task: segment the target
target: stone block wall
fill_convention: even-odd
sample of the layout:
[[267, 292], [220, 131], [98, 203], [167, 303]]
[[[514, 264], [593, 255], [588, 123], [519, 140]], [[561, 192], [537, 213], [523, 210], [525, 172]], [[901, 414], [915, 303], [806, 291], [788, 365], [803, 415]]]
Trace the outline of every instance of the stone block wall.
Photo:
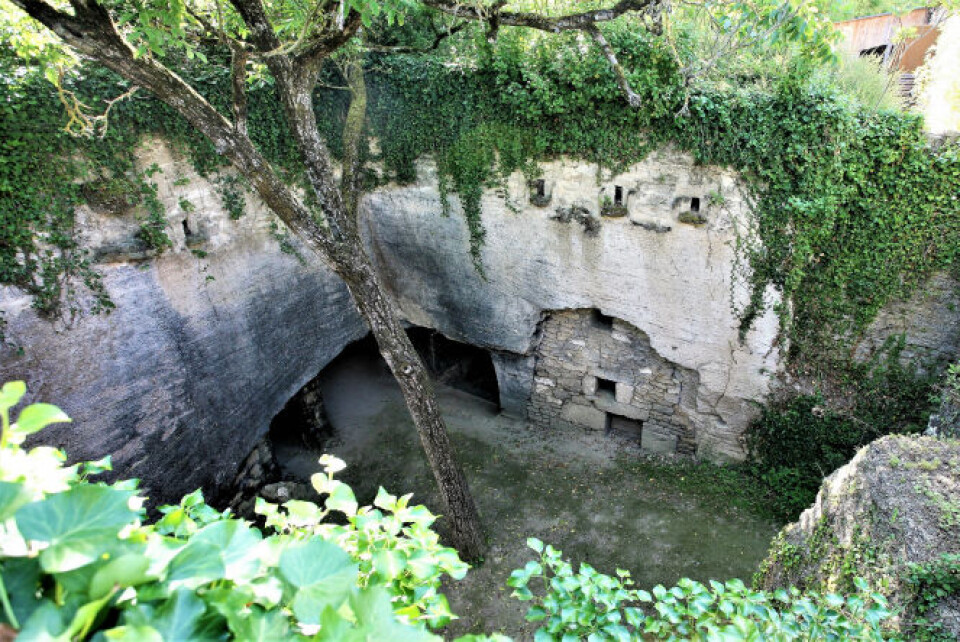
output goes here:
[[647, 334], [624, 321], [606, 316], [591, 308], [550, 312], [542, 323], [535, 370], [533, 390], [528, 408], [529, 419], [537, 426], [550, 430], [575, 428], [610, 432], [613, 424], [633, 425], [631, 437], [638, 438], [642, 449], [656, 453], [693, 455], [696, 451], [695, 429], [686, 412], [695, 401], [698, 377], [695, 371], [684, 368], [663, 358], [652, 348]]

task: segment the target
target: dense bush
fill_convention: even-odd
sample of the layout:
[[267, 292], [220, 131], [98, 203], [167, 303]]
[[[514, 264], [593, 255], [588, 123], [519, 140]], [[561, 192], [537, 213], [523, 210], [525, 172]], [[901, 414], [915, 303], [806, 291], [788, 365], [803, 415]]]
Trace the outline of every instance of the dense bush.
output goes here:
[[[461, 578], [468, 568], [452, 549], [442, 547], [430, 526], [435, 518], [423, 506], [409, 506], [410, 496], [395, 498], [381, 489], [373, 507], [359, 507], [350, 488], [333, 477], [344, 464], [331, 456], [320, 460], [326, 470], [313, 476], [314, 487], [326, 498], [322, 506], [297, 500], [278, 506], [262, 502], [257, 507], [267, 520], [266, 532], [207, 506], [199, 492], [186, 496], [179, 505], [161, 508], [162, 518], [153, 524], [144, 524], [143, 502], [134, 479], [108, 485], [90, 479], [110, 466], [108, 461], [65, 466], [63, 453], [46, 446], [22, 450], [23, 439], [52, 423], [70, 421], [58, 408], [44, 403], [26, 406], [12, 423], [10, 413], [26, 392], [22, 382], [12, 382], [0, 389], [0, 560], [2, 621], [24, 640], [125, 640], [141, 642], [196, 639], [437, 640], [426, 628], [444, 625], [452, 615], [438, 586], [443, 575]], [[338, 524], [325, 520], [330, 513], [338, 514]]]
[[921, 432], [926, 426], [932, 407], [935, 378], [898, 361], [899, 350], [893, 349], [883, 359], [865, 364], [846, 364], [846, 380], [835, 383], [830, 404], [821, 394], [796, 396], [763, 408], [760, 417], [750, 425], [747, 434], [751, 463], [748, 471], [765, 487], [770, 507], [777, 518], [786, 521], [794, 519], [812, 503], [825, 477], [844, 464], [862, 447], [881, 436], [894, 433], [908, 434]]

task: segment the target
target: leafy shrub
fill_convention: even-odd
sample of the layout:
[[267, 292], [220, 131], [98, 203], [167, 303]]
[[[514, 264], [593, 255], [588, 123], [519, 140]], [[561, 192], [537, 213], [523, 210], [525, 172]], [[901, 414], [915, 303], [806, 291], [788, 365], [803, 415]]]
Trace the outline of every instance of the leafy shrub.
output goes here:
[[960, 555], [946, 554], [939, 558], [923, 564], [910, 564], [905, 579], [913, 594], [913, 607], [916, 617], [906, 625], [914, 627], [913, 634], [915, 640], [947, 641], [955, 639], [950, 633], [943, 630], [942, 623], [930, 621], [929, 615], [943, 599], [960, 595]]
[[[530, 622], [543, 622], [534, 639], [539, 641], [587, 639], [591, 641], [651, 639], [720, 640], [812, 639], [821, 640], [883, 640], [880, 624], [890, 616], [885, 599], [877, 593], [866, 594], [866, 584], [861, 580], [856, 583], [861, 594], [847, 597], [781, 590], [771, 593], [750, 590], [739, 579], [723, 583], [711, 581], [709, 587], [685, 578], [669, 589], [659, 585], [651, 591], [632, 589], [629, 572], [617, 569], [615, 577], [600, 573], [583, 563], [576, 573], [559, 551], [531, 537], [527, 543], [541, 557], [512, 573], [508, 584], [514, 588], [513, 597], [533, 603], [526, 616]], [[542, 585], [542, 592], [535, 593], [531, 586], [533, 579]]]
[[822, 394], [802, 395], [763, 408], [761, 415], [748, 429], [747, 437], [753, 475], [766, 488], [773, 514], [782, 520], [791, 520], [813, 502], [824, 477], [849, 461], [859, 448], [886, 434], [920, 432], [925, 428], [932, 406], [930, 401], [935, 378], [898, 362], [899, 350], [895, 347], [882, 359], [870, 364], [850, 364], [842, 368], [852, 374], [833, 396], [840, 396], [851, 405], [842, 411], [831, 409]]
[[[0, 557], [2, 626], [19, 631], [19, 639], [99, 639], [139, 641], [202, 639], [436, 640], [425, 626], [439, 626], [453, 617], [438, 589], [442, 574], [460, 579], [468, 569], [453, 550], [442, 547], [430, 527], [435, 518], [422, 506], [409, 506], [410, 495], [398, 499], [381, 490], [374, 507], [359, 507], [350, 488], [333, 477], [345, 464], [330, 456], [322, 460], [325, 471], [314, 476], [314, 486], [326, 498], [323, 506], [295, 500], [278, 507], [262, 501], [258, 508], [272, 529], [265, 534], [252, 525], [206, 505], [199, 491], [186, 496], [179, 505], [160, 508], [162, 516], [154, 525], [146, 524], [135, 479], [108, 484], [88, 479], [109, 468], [109, 461], [64, 466], [65, 454], [51, 447], [21, 448], [25, 438], [52, 423], [70, 421], [60, 409], [44, 403], [26, 406], [12, 423], [9, 414], [27, 392], [23, 382], [11, 382], [0, 388]], [[341, 515], [343, 524], [330, 524], [323, 521], [332, 511]]]

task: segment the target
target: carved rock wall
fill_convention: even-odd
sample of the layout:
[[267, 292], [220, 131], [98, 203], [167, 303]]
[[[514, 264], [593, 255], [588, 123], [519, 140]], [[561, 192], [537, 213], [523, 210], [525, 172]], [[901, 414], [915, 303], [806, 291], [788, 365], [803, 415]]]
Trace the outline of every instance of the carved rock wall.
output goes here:
[[664, 454], [696, 454], [696, 436], [688, 416], [694, 409], [698, 378], [695, 372], [672, 364], [653, 351], [645, 334], [619, 319], [606, 318], [589, 309], [551, 313], [544, 321], [537, 356], [536, 369], [529, 416], [533, 423], [547, 429], [575, 427], [616, 432], [618, 424], [628, 428], [644, 450]]
[[[250, 197], [245, 217], [232, 222], [222, 206], [214, 184], [196, 175], [188, 163], [175, 159], [165, 146], [155, 141], [146, 145], [141, 156], [144, 167], [156, 163], [164, 172], [154, 177], [168, 214], [168, 232], [175, 246], [153, 261], [140, 261], [136, 211], [120, 213], [80, 209], [83, 243], [106, 261], [98, 265], [117, 309], [107, 316], [83, 317], [70, 326], [38, 318], [27, 298], [8, 288], [0, 293], [9, 339], [23, 349], [0, 346], [0, 380], [26, 379], [31, 397], [58, 404], [74, 419], [73, 423], [51, 427], [41, 435], [45, 442], [65, 448], [73, 460], [96, 459], [111, 453], [117, 475], [141, 478], [153, 499], [167, 501], [203, 486], [210, 497], [226, 499], [239, 466], [268, 430], [271, 420], [294, 394], [349, 343], [367, 333], [342, 282], [305, 252], [305, 264], [282, 252], [270, 231], [272, 215]], [[186, 218], [192, 232], [207, 239], [194, 247], [207, 253], [201, 258], [191, 252], [181, 223]], [[193, 204], [191, 213], [181, 210], [181, 198]]]
[[[731, 302], [742, 305], [747, 292], [732, 281], [736, 227], [746, 225], [747, 206], [734, 173], [695, 165], [690, 157], [665, 148], [613, 179], [599, 179], [595, 165], [558, 161], [544, 164], [544, 197], [518, 173], [508, 179], [509, 203], [492, 189], [485, 193], [482, 204], [486, 238], [483, 254], [485, 276], [478, 275], [468, 259], [468, 233], [455, 196], [451, 198], [452, 215], [444, 219], [436, 187], [435, 169], [428, 161], [420, 164], [417, 184], [382, 189], [366, 197], [363, 220], [370, 251], [406, 317], [414, 324], [433, 327], [452, 338], [514, 356], [494, 361], [509, 368], [499, 376], [510, 383], [533, 381], [532, 358], [537, 356], [538, 326], [549, 311], [595, 308], [634, 327], [648, 337], [652, 350], [677, 368], [694, 373], [700, 382], [692, 389], [689, 416], [701, 456], [717, 460], [743, 458], [742, 433], [755, 411], [753, 401], [765, 399], [777, 368], [776, 319], [772, 312], [760, 318], [741, 345]], [[607, 196], [613, 202], [620, 186], [622, 217], [600, 217]], [[514, 405], [523, 404], [523, 391], [516, 384], [509, 388]]]

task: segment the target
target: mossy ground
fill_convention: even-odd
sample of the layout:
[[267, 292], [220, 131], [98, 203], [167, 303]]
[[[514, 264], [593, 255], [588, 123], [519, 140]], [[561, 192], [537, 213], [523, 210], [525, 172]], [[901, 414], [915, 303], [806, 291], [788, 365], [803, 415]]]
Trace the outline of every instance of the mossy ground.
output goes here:
[[[457, 453], [467, 475], [490, 542], [486, 559], [461, 582], [450, 582], [445, 589], [454, 611], [461, 617], [445, 634], [500, 631], [520, 639], [532, 638], [532, 629], [522, 620], [527, 605], [510, 598], [506, 582], [510, 572], [532, 558], [525, 539], [534, 536], [554, 545], [576, 562], [585, 561], [610, 574], [618, 567], [629, 569], [640, 587], [673, 582], [685, 575], [699, 580], [740, 578], [749, 581], [778, 527], [747, 509], [751, 494], [742, 484], [743, 477], [717, 467], [644, 458], [635, 446], [593, 432], [545, 433], [498, 413], [492, 404], [447, 388], [438, 390]], [[354, 486], [361, 501], [370, 501], [380, 484], [392, 492], [414, 492], [414, 500], [442, 513], [431, 476], [412, 425], [393, 382], [376, 359], [336, 363], [325, 373], [324, 396], [328, 413], [341, 438], [328, 449], [347, 460], [349, 467], [340, 476]], [[305, 474], [315, 468], [313, 453], [280, 452], [289, 473]]]

